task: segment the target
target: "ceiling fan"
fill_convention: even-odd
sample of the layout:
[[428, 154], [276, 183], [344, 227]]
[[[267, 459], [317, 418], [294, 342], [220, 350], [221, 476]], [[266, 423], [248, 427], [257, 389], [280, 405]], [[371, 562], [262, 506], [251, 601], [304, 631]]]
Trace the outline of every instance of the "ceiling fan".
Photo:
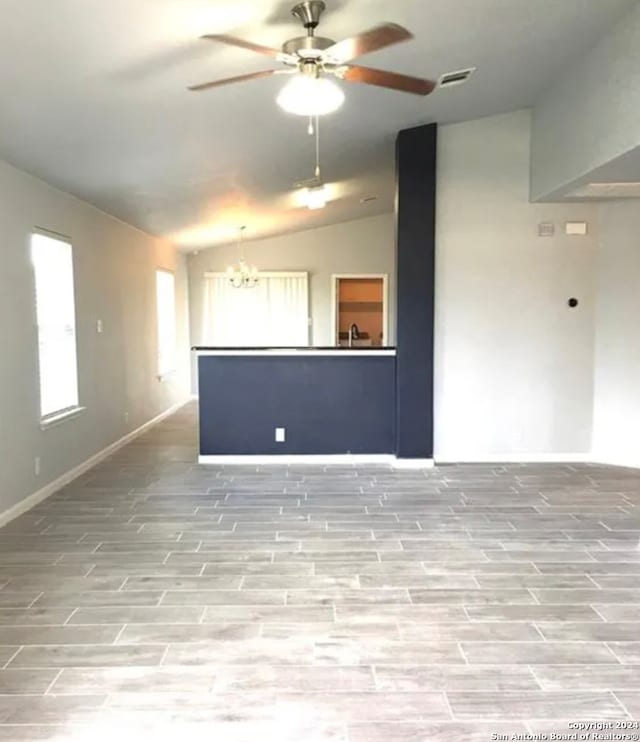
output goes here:
[[432, 80], [351, 64], [352, 59], [412, 39], [413, 35], [404, 27], [391, 23], [384, 23], [355, 36], [336, 43], [332, 39], [316, 36], [315, 31], [326, 8], [324, 0], [307, 0], [296, 5], [291, 13], [299, 19], [307, 31], [307, 35], [285, 41], [282, 50], [267, 47], [225, 34], [206, 35], [201, 38], [260, 53], [284, 64], [286, 69], [271, 69], [191, 86], [188, 90], [201, 91], [234, 83], [283, 74], [297, 75], [283, 90], [277, 101], [286, 111], [306, 116], [322, 115], [337, 109], [344, 100], [344, 92], [327, 77], [332, 76], [351, 82], [367, 84], [423, 96], [430, 94], [437, 85]]

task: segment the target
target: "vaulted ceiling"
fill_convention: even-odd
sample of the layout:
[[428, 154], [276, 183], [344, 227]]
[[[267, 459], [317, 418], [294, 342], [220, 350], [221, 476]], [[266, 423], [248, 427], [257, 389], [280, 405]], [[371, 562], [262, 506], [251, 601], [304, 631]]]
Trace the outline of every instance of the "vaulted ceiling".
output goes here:
[[[433, 78], [450, 71], [474, 65], [479, 69], [467, 84], [423, 98], [343, 82], [347, 100], [343, 108], [321, 122], [323, 176], [330, 183], [334, 200], [323, 211], [311, 212], [301, 206], [293, 185], [313, 174], [314, 147], [303, 120], [283, 113], [274, 102], [284, 80], [277, 77], [195, 94], [186, 91], [188, 84], [270, 68], [270, 61], [248, 51], [226, 48], [197, 39], [203, 33], [232, 33], [276, 48], [302, 30], [290, 13], [290, 3], [273, 0], [54, 0], [0, 0], [3, 21], [0, 27], [0, 157], [146, 231], [171, 238], [185, 250], [231, 241], [239, 224], [246, 224], [249, 239], [357, 218], [390, 210], [393, 197], [393, 144], [397, 130], [435, 120], [443, 124], [530, 106], [556, 76], [637, 0], [367, 0], [330, 0], [319, 33], [338, 40], [387, 20], [402, 24], [415, 33], [415, 40], [365, 57], [363, 64]], [[367, 196], [378, 199], [362, 205]]]

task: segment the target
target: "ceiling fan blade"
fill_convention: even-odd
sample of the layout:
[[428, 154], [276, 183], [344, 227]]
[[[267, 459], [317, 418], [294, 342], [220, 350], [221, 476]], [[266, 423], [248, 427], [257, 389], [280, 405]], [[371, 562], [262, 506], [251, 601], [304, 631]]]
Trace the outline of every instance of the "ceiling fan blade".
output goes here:
[[412, 39], [413, 35], [404, 27], [391, 23], [386, 23], [371, 29], [360, 34], [336, 43], [323, 52], [323, 57], [329, 57], [337, 63], [343, 63], [369, 53], [383, 49], [392, 45]]
[[215, 41], [244, 49], [275, 58], [280, 58], [282, 55], [282, 51], [251, 42], [232, 36], [224, 34], [208, 34], [201, 36], [202, 39]]
[[227, 85], [271, 76], [279, 73], [279, 70], [267, 70], [263, 71], [223, 79], [187, 87], [191, 91], [201, 91], [213, 88]]
[[366, 67], [349, 65], [341, 77], [347, 81], [368, 84], [423, 96], [429, 95], [436, 88], [436, 82], [429, 80], [392, 72], [384, 71]]

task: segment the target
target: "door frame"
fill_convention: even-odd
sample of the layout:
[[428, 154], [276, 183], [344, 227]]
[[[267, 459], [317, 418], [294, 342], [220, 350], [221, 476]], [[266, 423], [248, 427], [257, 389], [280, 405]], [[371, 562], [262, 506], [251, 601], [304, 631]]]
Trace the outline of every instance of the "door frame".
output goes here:
[[332, 342], [333, 346], [339, 346], [338, 305], [338, 282], [342, 279], [382, 279], [383, 283], [383, 336], [382, 343], [383, 347], [388, 345], [389, 339], [389, 274], [383, 273], [342, 273], [331, 275], [331, 314]]

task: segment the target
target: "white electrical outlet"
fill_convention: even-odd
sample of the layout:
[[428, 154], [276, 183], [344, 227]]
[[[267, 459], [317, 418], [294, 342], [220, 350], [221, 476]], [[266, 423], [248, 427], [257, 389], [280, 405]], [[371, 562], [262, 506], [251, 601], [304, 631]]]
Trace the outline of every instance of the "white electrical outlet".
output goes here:
[[34, 460], [34, 471], [36, 476], [40, 476], [41, 466], [41, 461], [40, 457], [35, 457]]
[[98, 334], [102, 334], [103, 332], [103, 323], [101, 319], [98, 319], [96, 323], [96, 329]]
[[276, 428], [275, 431], [275, 441], [279, 443], [284, 443], [286, 440], [286, 429], [284, 428]]

